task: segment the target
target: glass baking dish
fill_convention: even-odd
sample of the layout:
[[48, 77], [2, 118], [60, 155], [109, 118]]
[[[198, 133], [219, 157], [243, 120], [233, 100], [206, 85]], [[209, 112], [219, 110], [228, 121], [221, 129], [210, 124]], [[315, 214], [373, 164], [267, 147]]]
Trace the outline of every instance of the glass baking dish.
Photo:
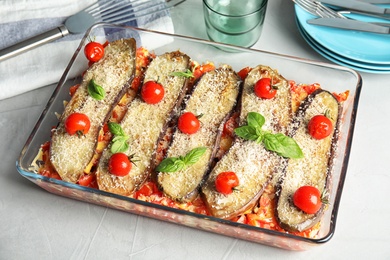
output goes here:
[[[27, 140], [16, 163], [18, 170], [20, 174], [44, 189], [52, 193], [71, 198], [157, 219], [263, 244], [291, 250], [306, 250], [312, 246], [322, 244], [330, 240], [334, 233], [342, 192], [347, 170], [358, 104], [362, 83], [360, 75], [353, 70], [339, 66], [323, 63], [267, 52], [215, 43], [203, 40], [140, 29], [107, 24], [96, 24], [85, 34], [38, 121]], [[341, 134], [338, 141], [335, 162], [332, 173], [332, 186], [329, 206], [322, 219], [319, 233], [315, 239], [309, 238], [248, 225], [150, 203], [50, 178], [39, 175], [33, 169], [32, 165], [41, 145], [50, 139], [51, 128], [58, 123], [57, 115], [64, 110], [63, 101], [69, 99], [69, 87], [75, 85], [80, 80], [79, 76], [88, 66], [82, 50], [86, 43], [93, 37], [100, 42], [111, 41], [123, 38], [135, 37], [138, 47], [142, 46], [157, 54], [179, 50], [189, 55], [192, 59], [201, 63], [211, 60], [217, 66], [221, 64], [229, 64], [237, 71], [247, 66], [254, 67], [260, 64], [267, 65], [278, 70], [280, 74], [289, 80], [307, 84], [320, 83], [323, 89], [339, 93], [349, 90], [349, 97], [344, 104], [340, 129]]]

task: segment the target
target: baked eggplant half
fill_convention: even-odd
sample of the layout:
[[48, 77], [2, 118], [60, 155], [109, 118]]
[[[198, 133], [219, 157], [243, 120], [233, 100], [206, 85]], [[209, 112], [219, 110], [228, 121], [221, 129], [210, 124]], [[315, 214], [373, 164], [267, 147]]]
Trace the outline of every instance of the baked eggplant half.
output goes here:
[[[93, 156], [97, 143], [99, 132], [103, 125], [110, 115], [112, 110], [130, 86], [135, 73], [136, 47], [135, 39], [123, 39], [112, 42], [105, 47], [105, 53], [103, 58], [91, 66], [84, 74], [81, 84], [65, 107], [64, 111], [60, 118], [58, 126], [53, 130], [50, 148], [50, 159], [53, 166], [64, 181], [76, 183]], [[90, 124], [90, 129], [86, 134], [80, 135], [75, 134], [73, 135], [68, 134], [65, 128], [65, 124], [67, 117], [75, 113], [85, 114], [89, 118]]]
[[[231, 147], [211, 171], [206, 182], [202, 187], [202, 193], [206, 204], [211, 214], [219, 218], [230, 219], [242, 213], [251, 208], [255, 205], [269, 182], [276, 167], [280, 166], [281, 157], [275, 153], [265, 149], [263, 145], [251, 140], [244, 140], [240, 137], [236, 137]], [[291, 109], [291, 96], [288, 82], [280, 75], [269, 67], [260, 65], [252, 69], [245, 80], [242, 93], [239, 124], [243, 125], [247, 123], [247, 117], [250, 112], [256, 112], [264, 116], [265, 120], [264, 129], [271, 132], [279, 132], [286, 133], [288, 125], [291, 121], [292, 114]], [[234, 172], [237, 176], [239, 180], [239, 185], [236, 190], [231, 193], [226, 195], [217, 191], [215, 184], [216, 177], [223, 172]], [[263, 99], [258, 97], [254, 92], [254, 86], [261, 78], [270, 78], [273, 85], [278, 87], [276, 96], [271, 99]]]
[[184, 202], [192, 201], [198, 194], [199, 188], [205, 177], [208, 172], [218, 148], [223, 126], [226, 121], [235, 107], [240, 90], [241, 80], [237, 74], [229, 66], [225, 66], [206, 73], [199, 80], [194, 87], [190, 96], [185, 100], [184, 108], [180, 114], [191, 113], [196, 116], [199, 116], [200, 125], [200, 129], [194, 133], [189, 133], [183, 132], [177, 126], [173, 136], [172, 141], [166, 153], [166, 160], [182, 157], [195, 149], [202, 147], [205, 148], [204, 154], [194, 164], [167, 172], [167, 168], [162, 167], [160, 172], [156, 172], [157, 176], [157, 181], [160, 188], [167, 196], [177, 201]]
[[137, 96], [129, 105], [126, 113], [120, 125], [128, 139], [129, 147], [124, 153], [128, 156], [133, 155], [134, 164], [128, 175], [122, 176], [116, 176], [109, 171], [108, 163], [112, 153], [110, 145], [104, 150], [100, 159], [96, 173], [99, 189], [110, 192], [122, 195], [129, 195], [140, 187], [146, 180], [150, 176], [152, 155], [155, 153], [159, 137], [166, 127], [183, 100], [187, 90], [187, 79], [183, 77], [178, 77], [171, 74], [174, 72], [185, 72], [190, 66], [190, 58], [186, 55], [178, 51], [167, 53], [158, 56], [151, 61], [145, 72], [144, 79], [144, 87], [147, 82], [158, 82], [163, 88], [165, 93], [162, 100], [158, 103], [152, 104], [145, 102], [142, 96]]
[[[316, 224], [320, 219], [327, 204], [323, 203], [321, 207], [315, 214], [307, 214], [294, 205], [292, 198], [296, 190], [302, 186], [314, 186], [324, 195], [328, 194], [330, 179], [330, 175], [336, 147], [337, 137], [337, 132], [341, 110], [340, 104], [330, 92], [321, 89], [315, 91], [302, 102], [292, 123], [292, 129], [290, 134], [300, 146], [305, 157], [299, 160], [289, 159], [287, 165], [280, 175], [279, 181], [276, 187], [276, 194], [277, 204], [275, 210], [275, 214], [280, 225], [283, 229], [294, 232], [306, 230]], [[333, 128], [329, 136], [319, 140], [312, 137], [309, 133], [307, 124], [315, 115], [325, 115], [331, 120]]]

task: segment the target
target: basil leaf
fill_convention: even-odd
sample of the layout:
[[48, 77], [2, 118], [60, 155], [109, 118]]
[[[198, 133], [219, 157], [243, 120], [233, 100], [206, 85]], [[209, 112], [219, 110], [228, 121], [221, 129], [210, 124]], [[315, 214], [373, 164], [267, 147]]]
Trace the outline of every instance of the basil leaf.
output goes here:
[[257, 129], [252, 126], [248, 126], [242, 126], [235, 129], [234, 131], [236, 135], [246, 140], [251, 140], [256, 141], [259, 137], [259, 135], [257, 133]]
[[112, 140], [112, 142], [125, 142], [127, 141], [129, 137], [127, 136], [115, 136]]
[[178, 158], [174, 157], [170, 157], [165, 159], [157, 166], [156, 171], [161, 172], [174, 172], [182, 170], [185, 166], [185, 163], [181, 160]]
[[263, 141], [264, 137], [264, 136], [266, 132], [260, 128], [256, 128], [256, 133], [257, 137], [255, 141], [258, 143], [261, 143]]
[[205, 147], [198, 147], [193, 149], [189, 152], [187, 153], [183, 159], [184, 162], [186, 166], [190, 165], [195, 164], [206, 151], [208, 149]]
[[180, 72], [180, 71], [170, 73], [172, 74], [170, 75], [175, 76], [189, 78], [195, 77], [194, 76], [191, 70], [189, 69], [188, 69], [184, 72]]
[[121, 136], [125, 136], [125, 134], [122, 128], [118, 123], [110, 122], [108, 123], [109, 131], [114, 135]]
[[123, 138], [119, 141], [112, 142], [110, 151], [113, 153], [113, 154], [127, 151], [129, 147], [129, 145]]
[[88, 85], [87, 91], [90, 96], [97, 100], [103, 100], [106, 94], [104, 89], [99, 85], [95, 83], [93, 79], [91, 79]]
[[207, 148], [205, 147], [199, 147], [193, 149], [184, 156], [176, 157], [169, 157], [165, 159], [156, 167], [156, 171], [161, 172], [176, 172], [182, 170], [187, 167], [197, 162], [204, 153], [206, 152]]
[[264, 124], [265, 122], [265, 118], [261, 114], [254, 112], [249, 112], [247, 116], [247, 122], [248, 126], [252, 126], [252, 127], [260, 129]]
[[114, 136], [114, 139], [113, 137], [111, 141], [114, 142], [119, 142], [123, 140], [123, 136]]
[[299, 146], [294, 139], [285, 135], [281, 133], [274, 134], [268, 133], [264, 135], [264, 145], [266, 148], [268, 150], [276, 152], [279, 155], [288, 158], [292, 158], [296, 159], [301, 158], [303, 157], [303, 153]]
[[265, 118], [260, 114], [256, 112], [249, 112], [247, 116], [247, 125], [242, 126], [235, 129], [234, 131], [236, 135], [246, 140], [250, 140], [255, 141], [260, 144], [262, 141], [266, 149], [275, 152], [279, 155], [284, 157], [297, 159], [304, 157], [303, 153], [301, 149], [294, 139], [285, 135], [281, 133], [273, 134], [269, 132], [262, 129], [262, 127], [265, 123]]
[[129, 138], [125, 133], [121, 126], [117, 123], [111, 122], [108, 123], [109, 130], [114, 136], [111, 141], [111, 149], [110, 149], [112, 153], [124, 152], [128, 150], [129, 146], [128, 142], [127, 141]]

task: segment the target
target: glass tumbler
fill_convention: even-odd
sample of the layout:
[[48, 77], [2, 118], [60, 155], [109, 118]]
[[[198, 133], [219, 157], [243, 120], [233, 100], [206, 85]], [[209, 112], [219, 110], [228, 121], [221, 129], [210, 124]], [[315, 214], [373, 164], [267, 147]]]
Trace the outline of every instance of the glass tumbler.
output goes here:
[[250, 47], [255, 44], [260, 37], [265, 17], [267, 4], [268, 0], [203, 0], [204, 17], [208, 36], [212, 41], [236, 45], [246, 47]]

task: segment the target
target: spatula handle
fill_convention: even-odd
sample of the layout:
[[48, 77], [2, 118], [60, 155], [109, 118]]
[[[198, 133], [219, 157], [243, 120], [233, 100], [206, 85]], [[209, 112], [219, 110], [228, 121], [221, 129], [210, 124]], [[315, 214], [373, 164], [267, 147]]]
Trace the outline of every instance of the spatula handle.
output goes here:
[[69, 34], [69, 32], [65, 26], [61, 26], [56, 28], [38, 35], [23, 41], [14, 45], [8, 47], [4, 49], [0, 50], [0, 61], [2, 61], [32, 49], [47, 43], [63, 37]]

